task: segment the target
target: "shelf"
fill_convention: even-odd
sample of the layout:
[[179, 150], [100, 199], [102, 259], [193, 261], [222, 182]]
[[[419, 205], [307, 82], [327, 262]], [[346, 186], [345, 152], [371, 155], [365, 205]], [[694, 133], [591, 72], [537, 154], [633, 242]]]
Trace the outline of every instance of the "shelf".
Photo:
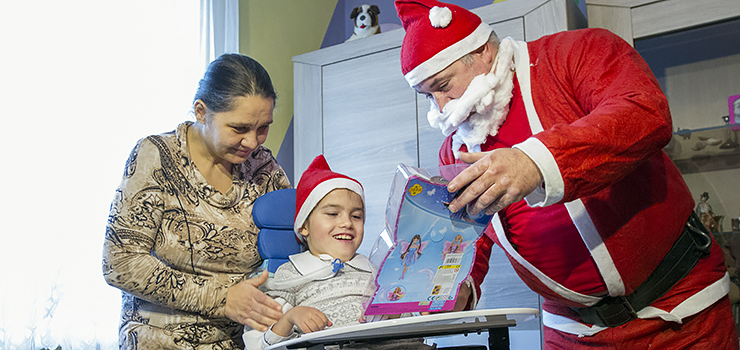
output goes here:
[[719, 126], [697, 129], [680, 129], [674, 133], [672, 140], [664, 149], [683, 174], [740, 168], [740, 146], [737, 142], [740, 138], [740, 124], [729, 124]]

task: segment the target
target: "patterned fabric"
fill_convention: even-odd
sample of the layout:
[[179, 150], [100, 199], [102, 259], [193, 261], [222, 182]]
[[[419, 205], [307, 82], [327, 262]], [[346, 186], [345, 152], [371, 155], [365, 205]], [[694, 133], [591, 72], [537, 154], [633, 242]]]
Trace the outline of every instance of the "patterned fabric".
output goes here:
[[[326, 315], [333, 325], [326, 329], [358, 324], [363, 312], [362, 303], [374, 293], [374, 268], [367, 257], [357, 253], [351, 260], [345, 262], [340, 270], [333, 275], [326, 268], [332, 265], [333, 257], [325, 254], [314, 256], [308, 251], [290, 256], [290, 263], [283, 264], [276, 271], [273, 278], [275, 285], [265, 292], [282, 305], [284, 313], [296, 306], [309, 306], [318, 309]], [[300, 336], [298, 328], [294, 326], [294, 332], [285, 337], [275, 334], [271, 329], [266, 332], [260, 332], [245, 325], [244, 339], [246, 346], [246, 350], [259, 350], [264, 349], [274, 344]], [[301, 281], [308, 278], [308, 282]]]
[[112, 203], [106, 229], [103, 259], [103, 274], [109, 284], [122, 290], [123, 301], [118, 345], [123, 349], [151, 348], [166, 349], [242, 349], [242, 326], [225, 318], [224, 309], [228, 287], [240, 281], [263, 262], [256, 249], [257, 230], [252, 220], [251, 212], [254, 200], [266, 192], [290, 187], [287, 177], [267, 148], [260, 147], [253, 152], [249, 160], [233, 167], [233, 182], [229, 191], [224, 194], [210, 186], [191, 160], [186, 135], [191, 122], [185, 122], [172, 132], [145, 138], [138, 142], [127, 161], [122, 181]]
[[[282, 290], [271, 290], [266, 293], [271, 296], [284, 299], [290, 304], [296, 306], [310, 306], [322, 311], [331, 321], [334, 327], [339, 327], [358, 324], [363, 311], [362, 304], [364, 294], [368, 286], [373, 280], [373, 272], [358, 269], [346, 263], [345, 267], [340, 270], [335, 277], [325, 280], [312, 281], [302, 285]], [[301, 275], [292, 263], [287, 263], [280, 266], [274, 276], [276, 282], [296, 279]]]

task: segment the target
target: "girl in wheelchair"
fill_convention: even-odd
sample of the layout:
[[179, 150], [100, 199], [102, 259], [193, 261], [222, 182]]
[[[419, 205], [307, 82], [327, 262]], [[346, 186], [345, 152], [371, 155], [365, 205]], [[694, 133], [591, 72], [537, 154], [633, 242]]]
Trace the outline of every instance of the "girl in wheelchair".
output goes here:
[[[363, 239], [365, 214], [364, 193], [361, 184], [353, 178], [331, 171], [324, 157], [319, 154], [302, 175], [296, 190], [296, 214], [294, 224], [295, 237], [304, 245], [304, 252], [290, 256], [290, 262], [281, 265], [266, 285], [266, 293], [283, 305], [283, 316], [264, 333], [247, 327], [243, 336], [247, 350], [263, 349], [279, 342], [298, 337], [302, 333], [316, 332], [331, 327], [341, 327], [360, 323], [363, 313], [363, 303], [373, 289], [374, 268], [367, 257], [356, 253]], [[343, 345], [343, 348], [362, 349], [428, 349], [433, 347], [423, 344], [422, 339], [384, 341], [380, 343]]]

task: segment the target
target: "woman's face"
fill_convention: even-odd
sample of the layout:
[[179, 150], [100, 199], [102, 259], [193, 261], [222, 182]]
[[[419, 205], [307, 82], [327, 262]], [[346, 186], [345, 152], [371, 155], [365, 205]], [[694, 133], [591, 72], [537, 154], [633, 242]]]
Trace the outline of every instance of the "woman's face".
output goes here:
[[231, 111], [198, 113], [196, 105], [196, 116], [199, 122], [203, 124], [202, 135], [207, 149], [217, 162], [227, 162], [233, 164], [244, 163], [255, 149], [266, 141], [270, 125], [273, 121], [274, 99], [255, 95], [235, 97], [234, 107]]

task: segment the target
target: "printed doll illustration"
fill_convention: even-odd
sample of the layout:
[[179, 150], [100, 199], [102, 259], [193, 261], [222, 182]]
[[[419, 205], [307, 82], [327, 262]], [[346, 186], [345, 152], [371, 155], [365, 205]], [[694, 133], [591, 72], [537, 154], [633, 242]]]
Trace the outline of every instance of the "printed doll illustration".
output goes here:
[[422, 251], [428, 242], [422, 242], [419, 234], [413, 236], [410, 243], [402, 240], [401, 243], [401, 249], [403, 252], [400, 257], [404, 265], [402, 274], [399, 279], [403, 279], [405, 274], [409, 267], [413, 265], [422, 254]]
[[394, 290], [389, 293], [387, 297], [389, 301], [394, 301], [399, 300], [405, 295], [405, 291], [403, 287], [399, 286], [396, 286]]
[[442, 252], [443, 255], [442, 258], [444, 260], [446, 255], [448, 254], [463, 253], [469, 242], [463, 242], [463, 235], [457, 234], [454, 238], [452, 242], [448, 241], [444, 241], [444, 246]]

